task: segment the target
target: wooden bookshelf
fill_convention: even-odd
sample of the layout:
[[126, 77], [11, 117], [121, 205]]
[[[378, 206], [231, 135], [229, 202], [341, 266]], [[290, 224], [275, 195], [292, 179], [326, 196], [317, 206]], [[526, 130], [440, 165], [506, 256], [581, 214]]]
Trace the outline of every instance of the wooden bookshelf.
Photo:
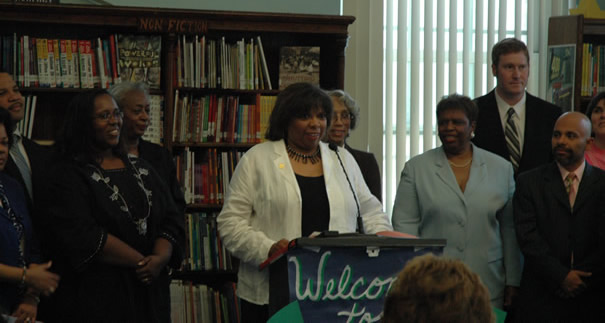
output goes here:
[[[345, 49], [348, 39], [347, 26], [354, 21], [354, 17], [346, 16], [234, 12], [230, 11], [208, 11], [142, 8], [138, 7], [105, 7], [81, 5], [35, 4], [18, 3], [14, 4], [0, 3], [0, 35], [30, 35], [38, 37], [84, 39], [108, 35], [112, 33], [131, 34], [158, 34], [162, 36], [162, 81], [160, 93], [164, 95], [165, 101], [164, 119], [165, 145], [171, 148], [172, 110], [173, 98], [175, 88], [172, 83], [174, 66], [175, 44], [178, 35], [206, 35], [210, 37], [224, 37], [231, 40], [261, 36], [271, 80], [276, 89], [279, 76], [279, 51], [281, 46], [319, 46], [321, 50], [320, 75], [320, 85], [327, 89], [342, 88], [344, 84]], [[240, 95], [263, 94], [276, 95], [279, 91], [259, 90], [261, 91], [213, 89], [183, 89], [201, 93]], [[24, 93], [38, 93], [40, 102], [64, 91], [68, 96], [81, 90], [70, 89], [25, 88]], [[54, 138], [52, 133], [37, 133], [45, 140]], [[65, 104], [68, 102], [58, 102], [51, 105]]]
[[573, 96], [573, 105], [577, 111], [584, 112], [592, 96], [593, 95], [582, 95], [581, 88], [582, 84], [584, 52], [583, 47], [583, 43], [591, 43], [597, 45], [605, 45], [605, 19], [587, 19], [582, 15], [572, 15], [566, 16], [551, 17], [549, 20], [548, 35], [548, 46], [559, 45], [568, 45], [572, 44], [576, 46], [575, 58]]

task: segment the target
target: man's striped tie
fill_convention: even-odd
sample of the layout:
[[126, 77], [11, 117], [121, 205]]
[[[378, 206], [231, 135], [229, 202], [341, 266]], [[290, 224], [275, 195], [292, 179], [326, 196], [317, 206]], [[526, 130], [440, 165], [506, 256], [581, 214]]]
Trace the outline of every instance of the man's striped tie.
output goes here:
[[507, 121], [505, 127], [505, 135], [507, 147], [509, 151], [510, 156], [510, 160], [516, 173], [519, 167], [520, 158], [521, 158], [519, 137], [516, 126], [514, 118], [515, 114], [515, 110], [511, 107], [507, 113]]

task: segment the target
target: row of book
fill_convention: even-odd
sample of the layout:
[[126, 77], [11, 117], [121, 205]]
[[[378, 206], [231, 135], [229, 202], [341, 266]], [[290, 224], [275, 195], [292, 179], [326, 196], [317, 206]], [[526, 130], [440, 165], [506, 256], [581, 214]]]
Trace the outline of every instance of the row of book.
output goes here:
[[241, 316], [240, 305], [235, 293], [235, 283], [228, 284], [220, 289], [216, 289], [203, 285], [197, 285], [190, 282], [178, 280], [173, 280], [170, 285], [171, 307], [171, 321], [182, 323], [206, 323], [210, 322], [225, 323], [236, 323], [241, 321]]
[[249, 90], [264, 89], [272, 90], [272, 86], [260, 36], [248, 41], [244, 39], [239, 40], [234, 43], [227, 43], [224, 36], [218, 39], [206, 39], [206, 36], [183, 36], [178, 39], [174, 65], [176, 70], [174, 81], [175, 87], [208, 88], [239, 89]]
[[200, 213], [189, 213], [185, 214], [185, 220], [187, 232], [186, 249], [186, 257], [184, 258], [183, 267], [186, 270], [199, 270], [203, 271], [216, 270], [233, 270], [233, 266], [230, 254], [223, 245], [217, 228], [216, 217], [219, 213], [208, 213], [202, 212]]
[[193, 150], [186, 146], [183, 152], [176, 156], [175, 161], [177, 169], [177, 177], [183, 188], [186, 202], [190, 204], [198, 203], [219, 205], [223, 203], [225, 194], [230, 180], [236, 166], [244, 152], [235, 149], [231, 149], [220, 151], [216, 148], [212, 148], [204, 150]]
[[605, 91], [605, 45], [598, 45], [590, 43], [584, 43], [583, 46], [582, 77], [581, 82], [581, 96], [594, 96], [600, 92]]
[[153, 89], [159, 88], [161, 68], [160, 62], [161, 44], [161, 36], [112, 34], [106, 37], [98, 37], [94, 39], [56, 39], [42, 38], [18, 34], [0, 36], [0, 67], [12, 74], [15, 79], [21, 87], [77, 88], [92, 88], [96, 87], [107, 88], [124, 80], [145, 82]]
[[150, 104], [149, 121], [149, 125], [145, 133], [142, 138], [153, 143], [162, 144], [164, 139], [164, 97], [161, 95], [150, 95]]
[[34, 121], [37, 100], [37, 96], [33, 95], [28, 95], [24, 97], [25, 104], [24, 109], [24, 115], [23, 119], [16, 124], [17, 129], [18, 129], [22, 136], [32, 139], [32, 133]]
[[257, 143], [262, 142], [268, 125], [269, 117], [273, 109], [276, 97], [270, 96], [256, 95], [254, 104], [241, 104], [239, 96], [222, 96], [218, 95], [196, 96], [189, 94], [180, 94], [176, 89], [173, 116], [173, 141], [184, 143], [222, 142], [231, 143]]

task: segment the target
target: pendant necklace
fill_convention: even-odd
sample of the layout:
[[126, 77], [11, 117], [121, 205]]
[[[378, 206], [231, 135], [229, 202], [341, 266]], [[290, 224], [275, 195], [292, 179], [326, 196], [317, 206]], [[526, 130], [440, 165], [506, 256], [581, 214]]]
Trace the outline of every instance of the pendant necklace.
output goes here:
[[143, 191], [146, 198], [147, 206], [147, 212], [146, 216], [140, 219], [134, 219], [123, 196], [120, 194], [119, 189], [115, 183], [113, 186], [109, 184], [110, 178], [105, 176], [104, 171], [94, 165], [90, 164], [88, 165], [95, 170], [94, 171], [91, 177], [97, 182], [103, 183], [112, 193], [109, 197], [111, 201], [121, 201], [120, 209], [125, 212], [130, 220], [136, 227], [139, 235], [146, 235], [147, 231], [147, 219], [150, 217], [151, 203], [150, 199], [152, 192], [145, 187], [141, 175], [148, 175], [148, 170], [143, 168], [139, 170], [133, 163], [128, 156], [128, 161], [134, 172], [133, 176], [136, 178], [139, 188]]
[[302, 160], [302, 164], [306, 164], [309, 160], [313, 165], [321, 160], [320, 150], [319, 145], [314, 153], [308, 155], [300, 153], [296, 151], [291, 147], [287, 144], [286, 145], [286, 146], [289, 157], [298, 162]]

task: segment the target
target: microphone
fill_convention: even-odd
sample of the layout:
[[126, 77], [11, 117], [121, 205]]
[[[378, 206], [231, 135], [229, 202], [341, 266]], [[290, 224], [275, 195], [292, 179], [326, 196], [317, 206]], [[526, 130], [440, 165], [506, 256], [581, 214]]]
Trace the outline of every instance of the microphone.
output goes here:
[[357, 210], [357, 232], [364, 235], [364, 231], [363, 224], [360, 212], [360, 206], [356, 196], [355, 191], [349, 178], [338, 151], [338, 148], [336, 144], [330, 142], [328, 145], [330, 149], [334, 151], [336, 154], [340, 163], [342, 169], [344, 173], [355, 201]]

